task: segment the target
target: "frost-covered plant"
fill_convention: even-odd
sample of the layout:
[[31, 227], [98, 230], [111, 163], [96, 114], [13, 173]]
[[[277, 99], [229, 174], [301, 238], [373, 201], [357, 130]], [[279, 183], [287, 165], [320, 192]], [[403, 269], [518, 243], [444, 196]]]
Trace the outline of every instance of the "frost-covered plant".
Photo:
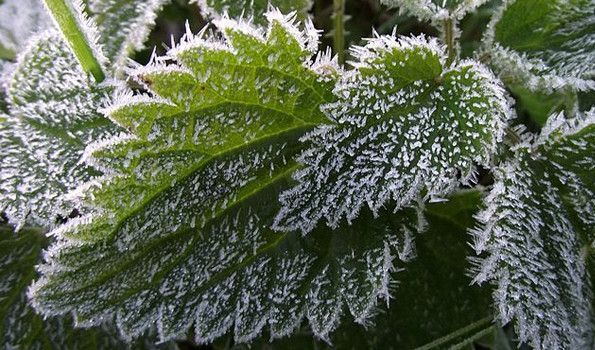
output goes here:
[[[0, 207], [4, 218], [0, 231], [0, 341], [1, 348], [175, 348], [180, 340], [222, 348], [250, 346], [317, 348], [461, 348], [477, 342], [496, 349], [510, 337], [539, 349], [592, 349], [595, 345], [593, 301], [595, 228], [595, 108], [590, 105], [595, 83], [595, 4], [590, 0], [468, 0], [381, 1], [399, 12], [380, 8], [398, 18], [414, 15], [419, 24], [438, 28], [439, 37], [373, 33], [351, 49], [344, 63], [345, 0], [333, 1], [333, 50], [324, 47], [309, 14], [325, 17], [322, 1], [190, 1], [212, 23], [195, 32], [188, 21], [182, 36], [141, 64], [142, 51], [162, 8], [173, 5], [165, 0], [29, 0], [0, 2]], [[460, 27], [480, 10], [491, 17], [477, 51], [465, 55]], [[543, 97], [562, 102], [548, 104], [547, 120], [531, 122], [515, 112]]]

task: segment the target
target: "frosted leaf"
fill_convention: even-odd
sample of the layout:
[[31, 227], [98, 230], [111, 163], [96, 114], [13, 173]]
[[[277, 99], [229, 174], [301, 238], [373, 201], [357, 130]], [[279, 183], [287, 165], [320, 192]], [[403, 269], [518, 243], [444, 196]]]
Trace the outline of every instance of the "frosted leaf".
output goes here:
[[370, 40], [368, 45], [354, 50], [357, 61], [353, 63], [356, 69], [346, 74], [334, 91], [338, 101], [322, 107], [326, 114], [337, 125], [324, 125], [307, 134], [302, 140], [308, 148], [298, 159], [305, 167], [295, 172], [294, 178], [299, 184], [281, 195], [282, 208], [275, 220], [275, 228], [281, 230], [300, 230], [305, 233], [311, 231], [319, 220], [325, 218], [329, 226], [337, 228], [343, 217], [350, 221], [356, 218], [361, 208], [367, 205], [374, 213], [392, 198], [396, 203], [396, 208], [406, 207], [423, 195], [425, 199], [436, 200], [446, 195], [461, 182], [465, 184], [474, 180], [476, 163], [488, 167], [498, 143], [502, 138], [510, 110], [499, 82], [486, 68], [473, 61], [462, 61], [451, 67], [444, 67], [444, 50], [434, 41], [419, 37], [397, 39], [391, 36], [382, 36]]
[[468, 13], [487, 2], [487, 0], [381, 0], [382, 3], [389, 6], [399, 8], [401, 12], [409, 13], [415, 16], [421, 20], [439, 21], [452, 17], [456, 19], [461, 19]]
[[80, 163], [84, 148], [92, 141], [114, 133], [119, 129], [106, 118], [97, 113], [97, 109], [105, 106], [109, 101], [109, 88], [96, 86], [90, 83], [59, 34], [54, 31], [47, 31], [34, 38], [19, 58], [9, 86], [8, 107], [10, 112], [0, 124], [2, 156], [0, 160], [0, 209], [5, 212], [12, 224], [22, 226], [26, 220], [35, 225], [53, 225], [58, 215], [67, 215], [72, 208], [64, 202], [63, 194], [99, 172]]
[[306, 19], [308, 16], [308, 12], [312, 6], [312, 0], [193, 0], [198, 3], [202, 14], [207, 18], [220, 18], [222, 14], [227, 13], [232, 18], [237, 18], [244, 17], [253, 19], [255, 23], [262, 24], [268, 23], [264, 15], [271, 6], [277, 8], [282, 12], [286, 14], [295, 10], [299, 19]]
[[40, 0], [4, 0], [0, 5], [0, 58], [14, 58], [25, 46], [26, 41], [34, 34], [49, 27], [51, 21], [43, 5]]
[[575, 119], [565, 120], [562, 114], [550, 117], [541, 135], [532, 142], [526, 142], [517, 146], [514, 159], [501, 164], [495, 171], [495, 183], [490, 193], [485, 199], [485, 208], [477, 216], [480, 225], [472, 231], [475, 241], [474, 248], [481, 257], [476, 259], [475, 282], [489, 281], [497, 286], [493, 294], [499, 319], [504, 323], [514, 320], [516, 329], [521, 341], [528, 342], [535, 348], [552, 348], [592, 349], [594, 345], [591, 303], [593, 296], [586, 267], [585, 248], [594, 244], [595, 204], [594, 162], [595, 146], [595, 109]]
[[567, 87], [578, 90], [595, 89], [595, 32], [593, 23], [595, 22], [595, 3], [591, 0], [579, 0], [575, 1], [561, 0], [544, 1], [540, 0], [507, 0], [492, 19], [486, 34], [485, 46], [493, 65], [504, 79], [523, 84], [531, 90], [543, 90], [550, 92]]
[[154, 25], [158, 13], [169, 0], [88, 0], [87, 5], [90, 15], [98, 26], [99, 36], [98, 42], [102, 45], [104, 53], [116, 69], [123, 67], [126, 59], [129, 55], [144, 48], [144, 43], [148, 37], [151, 29]]
[[[41, 261], [42, 249], [46, 247], [47, 240], [39, 230], [27, 228], [15, 235], [7, 226], [0, 226], [0, 349], [73, 349], [156, 349], [149, 340], [144, 339], [130, 346], [120, 341], [111, 333], [105, 327], [81, 330], [73, 329], [71, 317], [44, 319], [35, 313], [32, 307], [28, 305], [27, 287], [36, 275], [34, 266]], [[172, 344], [166, 344], [159, 349], [176, 349]]]

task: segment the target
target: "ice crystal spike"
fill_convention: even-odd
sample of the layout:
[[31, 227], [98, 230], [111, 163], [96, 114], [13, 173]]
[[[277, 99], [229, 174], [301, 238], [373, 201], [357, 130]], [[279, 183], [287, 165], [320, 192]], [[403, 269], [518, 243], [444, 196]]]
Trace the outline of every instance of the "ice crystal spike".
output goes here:
[[303, 139], [308, 147], [298, 159], [304, 166], [293, 175], [298, 184], [281, 195], [282, 208], [275, 220], [275, 229], [311, 231], [323, 217], [331, 227], [338, 227], [343, 217], [352, 222], [365, 205], [375, 213], [391, 199], [395, 200], [397, 209], [410, 205], [424, 192], [427, 199], [443, 197], [460, 182], [466, 183], [474, 178], [476, 164], [489, 166], [497, 144], [501, 140], [510, 111], [503, 89], [496, 78], [484, 66], [472, 61], [463, 61], [452, 67], [444, 67], [445, 52], [434, 40], [428, 40], [423, 37], [399, 38], [392, 36], [380, 36], [369, 41], [367, 46], [354, 49], [355, 69], [345, 74], [334, 91], [337, 101], [322, 107], [326, 114], [337, 125], [324, 125], [307, 134]]
[[118, 129], [113, 123], [98, 113], [97, 109], [108, 104], [108, 88], [95, 86], [90, 83], [59, 34], [51, 30], [35, 37], [20, 56], [12, 76], [8, 92], [10, 113], [0, 124], [0, 146], [2, 153], [0, 160], [0, 207], [7, 215], [12, 224], [22, 226], [26, 220], [32, 224], [52, 226], [59, 215], [67, 215], [73, 209], [64, 202], [64, 194], [82, 182], [99, 173], [88, 166], [79, 164], [85, 147], [90, 142], [112, 134]]
[[308, 12], [312, 6], [312, 0], [192, 0], [198, 3], [201, 13], [207, 18], [219, 19], [225, 14], [232, 18], [238, 18], [242, 17], [251, 19], [254, 23], [262, 25], [268, 23], [265, 14], [272, 8], [276, 8], [285, 13], [295, 12], [300, 20], [308, 18]]
[[481, 257], [476, 259], [475, 282], [489, 281], [497, 286], [493, 294], [498, 316], [503, 324], [513, 320], [521, 342], [527, 342], [535, 348], [552, 349], [558, 348], [581, 349], [592, 349], [594, 345], [592, 300], [593, 296], [586, 267], [585, 247], [592, 247], [595, 242], [593, 227], [595, 220], [595, 109], [568, 121], [562, 114], [550, 117], [540, 136], [517, 146], [514, 159], [501, 164], [495, 171], [495, 183], [490, 193], [485, 199], [485, 208], [477, 216], [479, 224], [473, 231], [475, 249]]
[[493, 65], [502, 76], [524, 85], [531, 90], [541, 90], [550, 92], [566, 88], [578, 90], [595, 90], [595, 31], [592, 26], [595, 19], [595, 3], [591, 0], [579, 0], [575, 1], [563, 0], [542, 1], [538, 0], [506, 0], [489, 25], [486, 35], [484, 45]]
[[[28, 304], [27, 287], [35, 275], [34, 267], [41, 261], [42, 249], [46, 247], [48, 241], [39, 230], [26, 228], [16, 235], [6, 226], [0, 226], [0, 349], [61, 349], [68, 350], [87, 349], [91, 350], [130, 349], [157, 349], [150, 341], [141, 341], [134, 344], [127, 344], [119, 340], [113, 331], [109, 331], [106, 327], [81, 330], [73, 328], [72, 321], [70, 316], [44, 319], [35, 313], [32, 307]], [[166, 344], [158, 349], [174, 349], [173, 344]]]
[[386, 5], [398, 8], [402, 12], [406, 12], [411, 14], [422, 20], [434, 21], [435, 22], [451, 17], [459, 20], [463, 18], [465, 14], [471, 12], [483, 4], [487, 2], [487, 0], [382, 0], [381, 2]]

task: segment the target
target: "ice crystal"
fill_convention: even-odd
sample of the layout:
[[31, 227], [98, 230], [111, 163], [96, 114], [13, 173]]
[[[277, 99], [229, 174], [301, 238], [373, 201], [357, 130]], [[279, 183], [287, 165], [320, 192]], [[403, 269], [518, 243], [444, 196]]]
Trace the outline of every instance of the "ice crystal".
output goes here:
[[309, 147], [298, 159], [305, 167], [296, 172], [294, 178], [299, 182], [292, 190], [284, 192], [281, 197], [283, 207], [275, 221], [275, 227], [280, 230], [300, 230], [305, 233], [311, 231], [320, 219], [325, 218], [330, 227], [337, 227], [345, 216], [349, 222], [355, 218], [366, 203], [375, 213], [392, 198], [396, 203], [396, 208], [407, 207], [423, 193], [426, 199], [439, 200], [460, 182], [473, 181], [476, 163], [489, 166], [497, 144], [501, 140], [510, 111], [502, 88], [495, 77], [484, 67], [474, 61], [463, 61], [445, 68], [443, 48], [434, 41], [423, 37], [399, 38], [392, 36], [382, 36], [370, 40], [366, 46], [355, 49], [356, 62], [352, 63], [356, 69], [345, 74], [334, 91], [338, 100], [323, 107], [326, 114], [337, 125], [324, 125], [309, 133], [302, 140]]
[[483, 4], [487, 2], [487, 0], [407, 0], [382, 0], [383, 3], [389, 6], [398, 7], [400, 11], [409, 13], [423, 20], [437, 21], [446, 19], [450, 17], [457, 19], [462, 19], [464, 15], [472, 11]]
[[490, 281], [497, 286], [494, 295], [498, 317], [504, 323], [514, 320], [517, 332], [522, 342], [528, 342], [535, 348], [556, 348], [591, 349], [594, 345], [591, 303], [593, 296], [586, 267], [586, 257], [581, 250], [594, 244], [595, 204], [594, 160], [595, 150], [595, 109], [583, 115], [566, 121], [562, 114], [550, 117], [540, 136], [517, 146], [514, 159], [501, 164], [495, 171], [495, 184], [485, 200], [485, 209], [478, 214], [479, 226], [472, 231], [476, 251], [484, 256], [476, 261], [475, 282]]
[[271, 5], [284, 13], [296, 12], [298, 18], [303, 19], [307, 18], [309, 9], [312, 7], [312, 0], [193, 0], [198, 3], [202, 14], [207, 18], [212, 18], [217, 19], [226, 14], [233, 18], [237, 18], [241, 17], [252, 18], [257, 24], [266, 24], [266, 19], [264, 15]]
[[579, 90], [595, 89], [595, 32], [592, 25], [595, 20], [595, 2], [588, 0], [571, 1], [565, 0], [542, 1], [538, 0], [507, 0], [500, 8], [489, 25], [484, 44], [494, 66], [505, 79], [520, 83], [532, 90], [542, 90], [549, 92], [567, 87]]
[[108, 88], [91, 85], [58, 32], [50, 30], [35, 37], [20, 56], [12, 75], [8, 92], [8, 106], [10, 114], [6, 115], [0, 125], [2, 155], [0, 173], [0, 207], [7, 215], [11, 223], [21, 227], [28, 218], [30, 223], [38, 225], [53, 225], [58, 215], [67, 215], [71, 209], [64, 201], [63, 194], [97, 173], [93, 168], [79, 164], [85, 147], [90, 142], [111, 134], [117, 130], [115, 125], [98, 113], [97, 109], [108, 104]]

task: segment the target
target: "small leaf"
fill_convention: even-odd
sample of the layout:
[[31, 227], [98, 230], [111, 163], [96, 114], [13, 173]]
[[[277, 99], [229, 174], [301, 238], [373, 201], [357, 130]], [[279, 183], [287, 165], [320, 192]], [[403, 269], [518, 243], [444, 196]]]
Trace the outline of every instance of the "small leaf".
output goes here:
[[288, 13], [295, 11], [299, 19], [306, 19], [308, 16], [308, 12], [312, 6], [312, 0], [197, 0], [202, 13], [207, 18], [221, 18], [222, 14], [226, 14], [232, 18], [251, 18], [257, 24], [266, 24], [267, 22], [265, 15], [270, 6], [277, 8], [283, 13]]
[[445, 51], [433, 40], [427, 40], [423, 37], [398, 39], [392, 36], [383, 36], [371, 40], [366, 46], [355, 50], [355, 70], [345, 75], [335, 90], [337, 101], [324, 107], [325, 112], [337, 125], [324, 125], [309, 133], [302, 139], [308, 149], [297, 159], [305, 166], [293, 176], [299, 182], [292, 190], [284, 192], [281, 197], [283, 208], [275, 220], [275, 228], [282, 230], [300, 230], [305, 233], [310, 232], [323, 217], [331, 227], [337, 227], [344, 216], [349, 221], [355, 219], [363, 206], [367, 205], [375, 213], [391, 199], [395, 200], [397, 209], [410, 205], [421, 196], [435, 201], [446, 195], [461, 182], [466, 183], [474, 180], [476, 163], [488, 167], [498, 143], [502, 138], [510, 110], [499, 82], [486, 68], [472, 61], [463, 61], [445, 68]]
[[595, 223], [595, 160], [595, 109], [576, 119], [565, 120], [562, 114], [550, 117], [540, 136], [531, 142], [527, 141], [517, 146], [513, 159], [502, 164], [495, 171], [495, 185], [485, 200], [485, 209], [478, 215], [479, 225], [473, 232], [476, 252], [484, 255], [477, 261], [475, 282], [489, 281], [498, 286], [493, 295], [501, 323], [514, 322], [521, 341], [528, 342], [535, 348], [555, 348], [590, 349], [594, 346], [591, 301], [593, 296], [586, 267], [587, 253], [595, 242], [593, 227]]
[[393, 7], [398, 7], [400, 11], [409, 13], [421, 20], [438, 21], [453, 17], [457, 19], [462, 19], [464, 15], [474, 10], [488, 1], [489, 0], [380, 0], [384, 4]]
[[485, 44], [493, 65], [505, 81], [523, 84], [531, 90], [543, 90], [549, 93], [567, 87], [577, 90], [595, 89], [594, 73], [595, 69], [595, 3], [591, 0], [507, 0], [494, 17], [486, 34]]
[[79, 164], [86, 144], [112, 134], [119, 130], [111, 121], [96, 112], [108, 103], [110, 89], [92, 84], [79, 66], [60, 35], [55, 31], [47, 31], [34, 38], [18, 61], [9, 88], [9, 106], [10, 113], [0, 125], [0, 148], [2, 152], [0, 174], [2, 181], [0, 192], [0, 209], [6, 213], [10, 222], [20, 227], [28, 220], [32, 225], [53, 225], [58, 215], [68, 215], [72, 208], [64, 202], [64, 194], [99, 173], [91, 167]]

